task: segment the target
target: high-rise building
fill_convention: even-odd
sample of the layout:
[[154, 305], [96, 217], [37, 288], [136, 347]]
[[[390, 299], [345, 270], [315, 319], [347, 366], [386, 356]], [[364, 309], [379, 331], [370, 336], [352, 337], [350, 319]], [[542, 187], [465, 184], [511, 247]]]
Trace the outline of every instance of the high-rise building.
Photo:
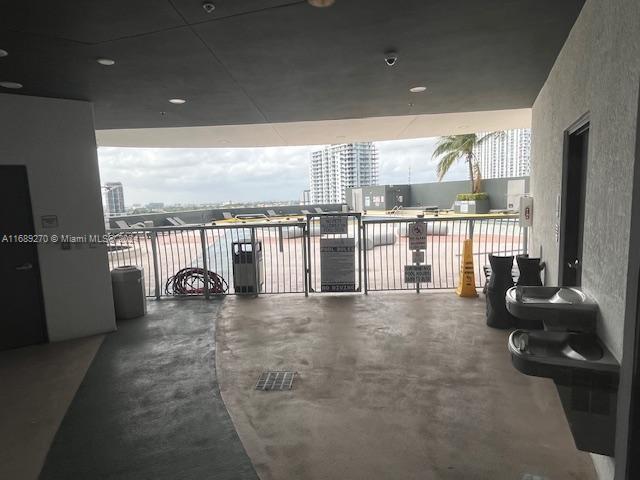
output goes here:
[[104, 187], [104, 203], [106, 216], [113, 216], [123, 214], [125, 213], [123, 186], [121, 182], [107, 182]]
[[306, 189], [305, 191], [304, 189], [300, 197], [300, 203], [303, 205], [308, 205], [312, 203], [311, 200], [311, 194], [310, 190]]
[[345, 199], [345, 189], [351, 187], [357, 187], [373, 185], [377, 185], [378, 179], [378, 155], [375, 145], [370, 142], [358, 142], [354, 143], [331, 145], [311, 153], [310, 176], [311, 203], [343, 203]]
[[531, 129], [513, 129], [492, 136], [486, 139], [480, 146], [475, 149], [476, 160], [479, 162], [482, 178], [497, 178], [527, 176], [530, 174]]

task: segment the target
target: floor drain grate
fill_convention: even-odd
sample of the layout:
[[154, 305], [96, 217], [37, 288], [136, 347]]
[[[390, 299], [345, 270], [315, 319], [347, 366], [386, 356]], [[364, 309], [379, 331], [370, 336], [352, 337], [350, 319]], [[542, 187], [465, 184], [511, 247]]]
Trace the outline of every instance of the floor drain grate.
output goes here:
[[295, 372], [289, 371], [266, 371], [261, 374], [256, 385], [256, 390], [269, 391], [278, 391], [291, 390], [295, 374]]

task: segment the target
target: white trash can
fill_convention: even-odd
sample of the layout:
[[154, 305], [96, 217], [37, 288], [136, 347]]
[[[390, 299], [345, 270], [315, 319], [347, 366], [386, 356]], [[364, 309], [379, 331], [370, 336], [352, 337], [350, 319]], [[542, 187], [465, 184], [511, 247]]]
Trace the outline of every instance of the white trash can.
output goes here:
[[121, 320], [135, 318], [142, 316], [146, 314], [146, 298], [144, 288], [144, 277], [143, 270], [134, 266], [124, 266], [115, 268], [111, 271], [112, 283], [115, 311], [116, 319]]

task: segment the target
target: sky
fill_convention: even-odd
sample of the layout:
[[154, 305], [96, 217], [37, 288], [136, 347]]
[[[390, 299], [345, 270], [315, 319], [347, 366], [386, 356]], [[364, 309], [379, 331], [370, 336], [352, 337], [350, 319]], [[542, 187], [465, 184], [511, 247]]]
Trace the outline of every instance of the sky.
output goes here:
[[[248, 201], [298, 200], [303, 190], [309, 188], [309, 169], [310, 153], [322, 147], [316, 146], [299, 147], [231, 148], [192, 149], [99, 147], [98, 152], [101, 183], [122, 181], [126, 205], [155, 202], [191, 204], [214, 203], [225, 201], [243, 202]], [[409, 167], [411, 169], [411, 183], [436, 182], [436, 161], [431, 158], [437, 138], [375, 142], [379, 155], [379, 184], [408, 184]], [[467, 179], [467, 173], [463, 162], [457, 162], [445, 177], [445, 181]]]

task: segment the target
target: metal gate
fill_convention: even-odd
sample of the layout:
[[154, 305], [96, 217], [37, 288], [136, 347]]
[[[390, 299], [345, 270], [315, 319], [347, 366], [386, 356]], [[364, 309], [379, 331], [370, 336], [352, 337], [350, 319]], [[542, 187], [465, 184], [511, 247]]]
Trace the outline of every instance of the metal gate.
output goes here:
[[[488, 264], [488, 254], [513, 255], [526, 252], [527, 230], [519, 225], [517, 215], [447, 216], [423, 218], [397, 217], [361, 218], [360, 213], [347, 213], [307, 213], [306, 221], [255, 223], [238, 222], [229, 224], [171, 227], [132, 228], [109, 231], [107, 248], [110, 268], [126, 265], [136, 265], [145, 271], [145, 291], [148, 296], [205, 296], [242, 293], [263, 294], [334, 292], [362, 292], [396, 290], [454, 289], [458, 281], [463, 240], [472, 239], [476, 286], [482, 286], [484, 279], [483, 265]], [[416, 263], [408, 237], [410, 226], [417, 223], [426, 224], [425, 249]], [[430, 282], [416, 283], [417, 277], [407, 276], [407, 266], [416, 271], [417, 263], [429, 266]]]
[[307, 214], [307, 229], [306, 233], [308, 258], [307, 268], [308, 282], [308, 292], [314, 293], [321, 292], [362, 292], [362, 275], [361, 260], [362, 256], [361, 235], [361, 215], [357, 213], [319, 213], [317, 214]]

